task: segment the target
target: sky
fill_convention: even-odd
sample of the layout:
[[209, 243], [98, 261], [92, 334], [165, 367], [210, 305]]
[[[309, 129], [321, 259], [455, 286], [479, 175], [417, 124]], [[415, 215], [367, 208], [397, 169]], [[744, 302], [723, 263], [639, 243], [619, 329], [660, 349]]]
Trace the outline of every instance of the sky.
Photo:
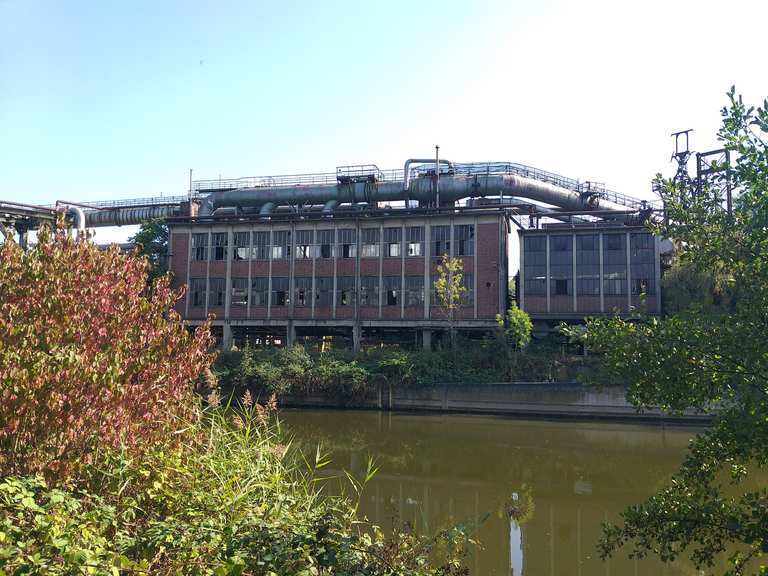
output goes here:
[[[715, 136], [728, 89], [734, 84], [747, 102], [759, 104], [768, 96], [765, 24], [768, 20], [768, 0], [694, 1], [551, 0], [302, 2], [134, 0], [130, 2], [0, 0], [0, 199], [43, 204], [59, 200], [82, 201], [183, 194], [188, 190], [189, 168], [200, 179], [332, 171], [339, 165], [376, 163], [380, 168], [400, 168], [407, 157], [432, 156], [438, 143], [443, 157], [456, 161], [515, 161], [583, 180], [603, 181], [610, 189], [651, 199], [650, 181], [657, 172], [671, 173], [672, 131], [693, 128], [691, 148], [702, 151], [718, 147]], [[98, 240], [125, 238], [129, 230], [100, 231]]]

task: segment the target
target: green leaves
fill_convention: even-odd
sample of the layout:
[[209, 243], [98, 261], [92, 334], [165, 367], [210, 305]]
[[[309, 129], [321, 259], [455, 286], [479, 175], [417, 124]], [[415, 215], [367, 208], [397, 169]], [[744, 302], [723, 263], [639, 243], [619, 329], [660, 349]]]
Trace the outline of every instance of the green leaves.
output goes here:
[[747, 107], [731, 89], [719, 136], [731, 156], [731, 166], [720, 178], [729, 178], [735, 194], [733, 214], [726, 212], [720, 186], [703, 185], [697, 194], [668, 180], [660, 183], [669, 223], [657, 225], [655, 231], [675, 241], [677, 261], [664, 282], [674, 315], [663, 319], [650, 318], [640, 313], [629, 319], [614, 318], [588, 321], [585, 341], [591, 350], [602, 352], [610, 379], [629, 382], [628, 399], [640, 409], [656, 406], [674, 413], [689, 409], [711, 412], [715, 417], [714, 426], [696, 438], [683, 465], [667, 487], [646, 502], [624, 512], [622, 525], [605, 527], [600, 549], [604, 558], [626, 544], [637, 557], [652, 552], [669, 561], [686, 552], [698, 567], [712, 567], [719, 556], [730, 550], [728, 575], [752, 571], [768, 540], [768, 492], [750, 489], [764, 476], [768, 457], [768, 248], [768, 148], [766, 140], [768, 109]]

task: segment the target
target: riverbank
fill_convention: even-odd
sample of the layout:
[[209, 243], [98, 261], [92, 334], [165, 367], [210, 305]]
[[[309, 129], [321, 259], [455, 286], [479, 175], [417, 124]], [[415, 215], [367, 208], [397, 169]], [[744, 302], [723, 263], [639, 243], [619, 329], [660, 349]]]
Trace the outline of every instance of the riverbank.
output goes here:
[[680, 416], [672, 416], [657, 410], [639, 412], [626, 400], [624, 387], [611, 387], [599, 388], [578, 383], [543, 383], [515, 382], [509, 383], [466, 384], [442, 384], [405, 388], [381, 384], [371, 389], [364, 395], [352, 398], [342, 398], [320, 394], [283, 394], [278, 401], [282, 407], [302, 408], [365, 409], [370, 410], [480, 414], [566, 420], [606, 420], [645, 423], [670, 423], [686, 425], [707, 425], [712, 417], [690, 411]]

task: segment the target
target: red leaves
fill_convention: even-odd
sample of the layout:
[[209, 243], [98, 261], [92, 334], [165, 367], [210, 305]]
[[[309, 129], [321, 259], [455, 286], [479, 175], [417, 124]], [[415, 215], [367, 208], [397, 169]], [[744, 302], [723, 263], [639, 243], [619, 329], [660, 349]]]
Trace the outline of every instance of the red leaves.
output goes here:
[[210, 363], [210, 336], [207, 327], [190, 336], [178, 315], [170, 311], [181, 294], [171, 288], [168, 278], [159, 279], [150, 290], [146, 286], [147, 263], [135, 254], [123, 255], [114, 247], [104, 252], [83, 240], [71, 240], [63, 232], [40, 231], [39, 244], [25, 253], [9, 241], [0, 248], [0, 437], [0, 468], [4, 472], [41, 472], [65, 474], [98, 445], [116, 447], [123, 444], [136, 453], [149, 443], [171, 438], [180, 421], [193, 415], [193, 384]]

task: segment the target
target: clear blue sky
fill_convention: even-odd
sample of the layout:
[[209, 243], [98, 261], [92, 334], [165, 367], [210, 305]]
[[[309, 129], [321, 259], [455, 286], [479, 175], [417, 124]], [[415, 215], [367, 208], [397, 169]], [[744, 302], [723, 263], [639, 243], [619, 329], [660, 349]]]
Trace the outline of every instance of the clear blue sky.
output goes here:
[[648, 197], [650, 180], [657, 171], [670, 171], [671, 131], [693, 127], [695, 148], [712, 149], [726, 90], [734, 83], [749, 100], [760, 102], [768, 93], [765, 24], [768, 20], [766, 0], [720, 2], [671, 0], [628, 3], [615, 0], [310, 2], [76, 1], [0, 0], [0, 198], [39, 203], [185, 193], [189, 167], [199, 179], [332, 170], [342, 164], [375, 163], [383, 168], [398, 167], [409, 156], [431, 155], [438, 142], [445, 157], [457, 161], [506, 160], [520, 162], [579, 178], [606, 182], [611, 189]]

